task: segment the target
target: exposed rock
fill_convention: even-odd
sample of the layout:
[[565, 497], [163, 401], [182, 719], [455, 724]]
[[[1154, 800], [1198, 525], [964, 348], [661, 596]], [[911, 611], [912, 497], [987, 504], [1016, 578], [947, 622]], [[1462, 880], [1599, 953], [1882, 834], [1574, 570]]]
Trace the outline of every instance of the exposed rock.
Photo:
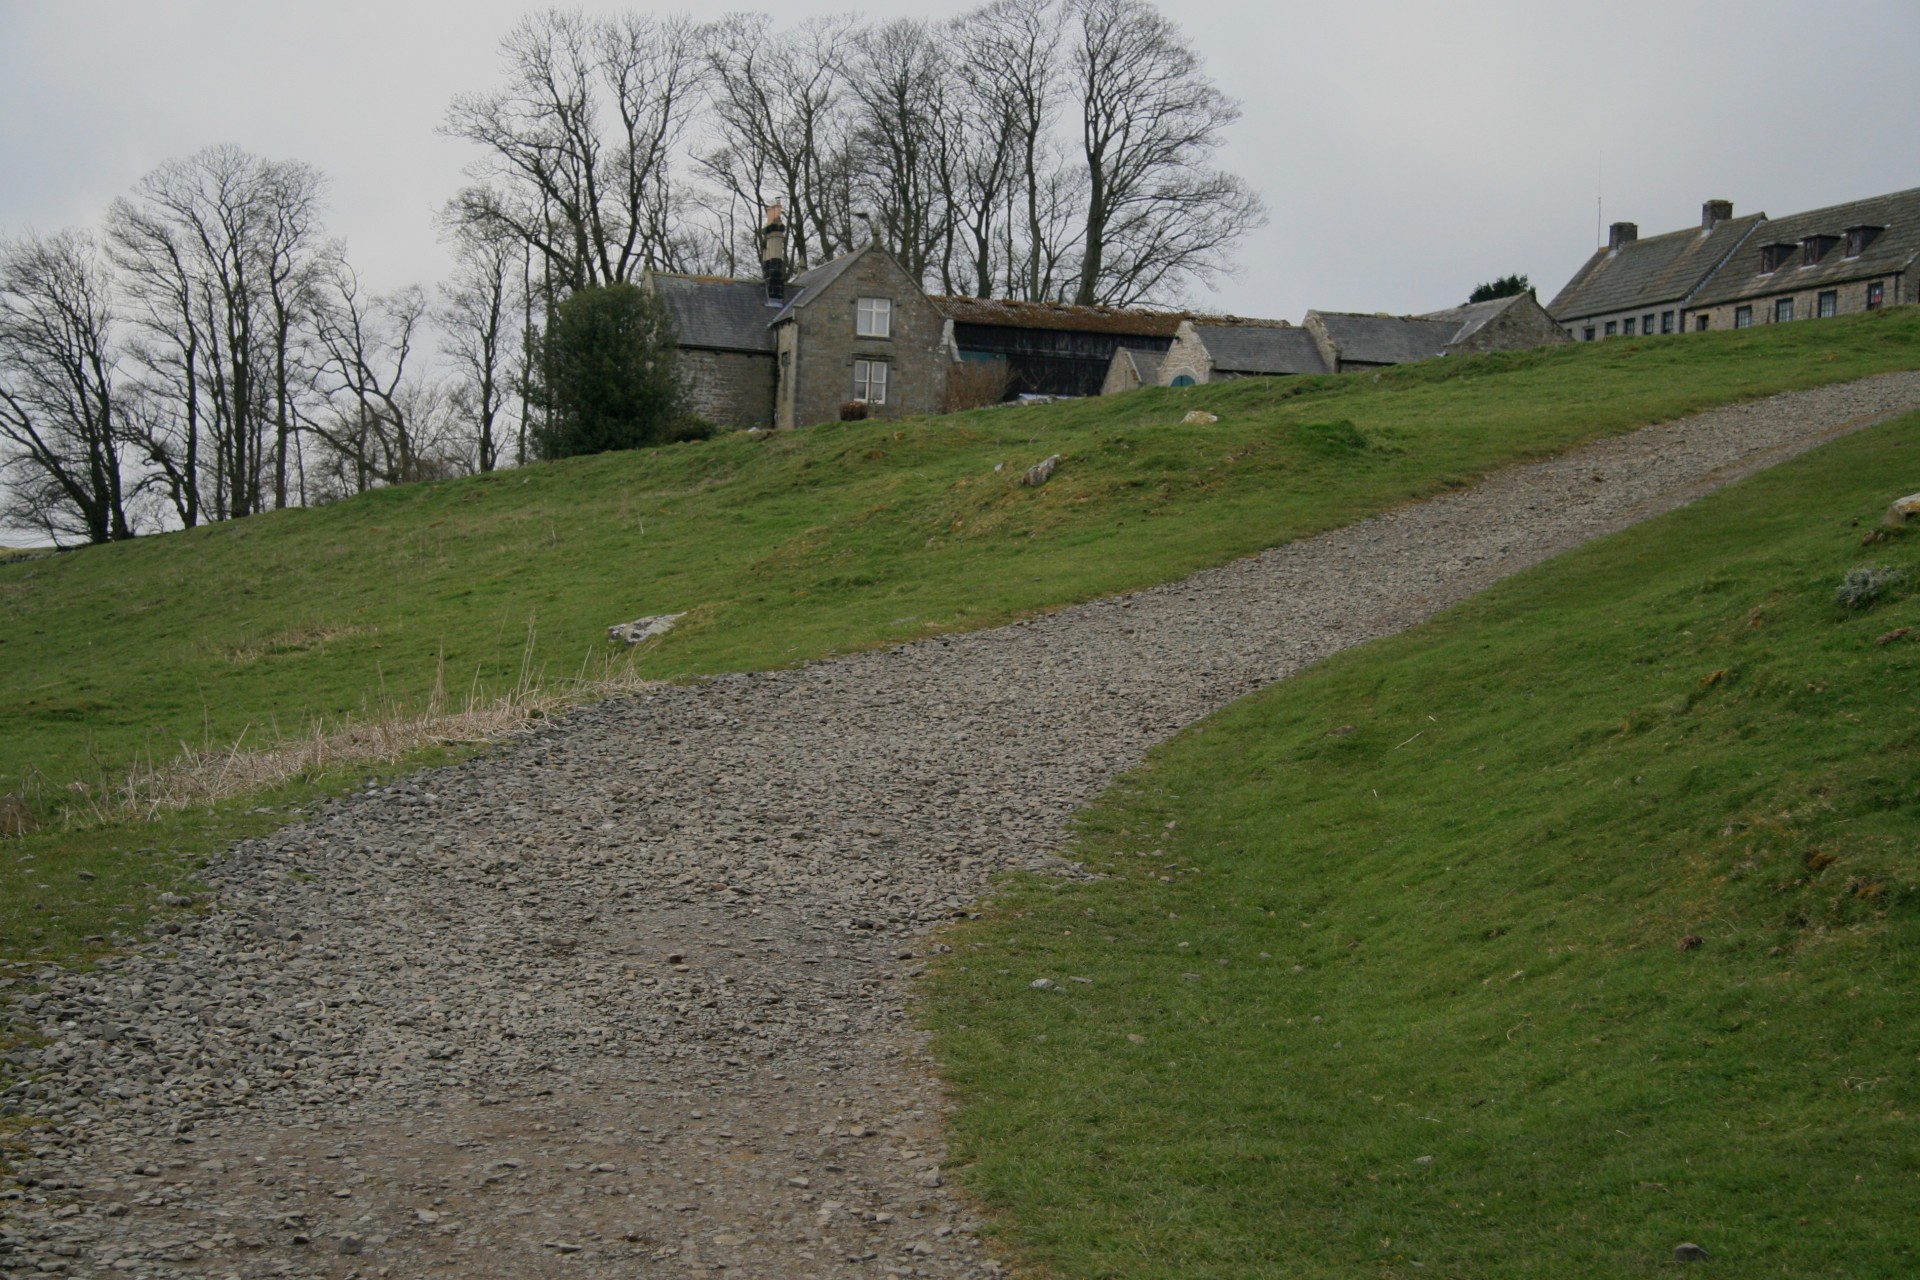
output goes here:
[[1899, 526], [1920, 517], [1920, 492], [1896, 499], [1888, 508], [1884, 518], [1884, 523], [1889, 526]]
[[615, 625], [608, 628], [609, 640], [635, 645], [666, 634], [671, 631], [678, 620], [685, 616], [685, 611], [674, 613], [647, 616], [628, 623]]
[[1675, 1262], [1698, 1262], [1710, 1260], [1711, 1254], [1703, 1247], [1695, 1243], [1684, 1242], [1675, 1246], [1673, 1254]]
[[1050, 456], [1027, 470], [1022, 477], [1022, 484], [1027, 487], [1038, 487], [1045, 484], [1054, 473], [1061, 459], [1061, 455], [1056, 454]]
[[1218, 415], [1209, 412], [1198, 410], [1194, 410], [1187, 413], [1181, 420], [1183, 425], [1203, 425], [1214, 424], [1220, 421]]

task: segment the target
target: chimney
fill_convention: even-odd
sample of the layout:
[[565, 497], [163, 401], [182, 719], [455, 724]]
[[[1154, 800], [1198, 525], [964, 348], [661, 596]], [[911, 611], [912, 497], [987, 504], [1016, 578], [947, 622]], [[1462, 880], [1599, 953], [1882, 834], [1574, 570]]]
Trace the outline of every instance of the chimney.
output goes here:
[[768, 302], [779, 302], [785, 299], [787, 276], [787, 233], [782, 216], [782, 206], [776, 204], [767, 210], [765, 224], [761, 232], [761, 260]]
[[1608, 247], [1610, 252], [1616, 252], [1623, 246], [1637, 240], [1638, 232], [1637, 224], [1630, 222], [1616, 222], [1610, 225]]
[[1719, 199], [1705, 201], [1702, 207], [1702, 217], [1701, 226], [1703, 230], [1710, 231], [1720, 224], [1731, 220], [1733, 213], [1733, 205], [1731, 201]]

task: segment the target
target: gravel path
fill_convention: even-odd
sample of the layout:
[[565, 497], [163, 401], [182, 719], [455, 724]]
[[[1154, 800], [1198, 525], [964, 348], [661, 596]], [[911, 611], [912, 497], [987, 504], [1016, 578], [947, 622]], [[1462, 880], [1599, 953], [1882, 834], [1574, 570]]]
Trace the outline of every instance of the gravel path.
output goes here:
[[1347, 646], [1406, 628], [1509, 574], [1853, 429], [1920, 407], [1920, 374], [1902, 374], [1720, 410], [1503, 472], [1476, 487], [1154, 589], [999, 628], [765, 675], [731, 676], [586, 708], [489, 756], [331, 803], [302, 824], [239, 846], [212, 871], [213, 909], [88, 975], [48, 969], [14, 1005], [48, 1040], [14, 1057], [30, 1073], [4, 1104], [45, 1117], [19, 1185], [0, 1189], [0, 1273], [88, 1276], [998, 1276], [965, 1205], [942, 1184], [941, 1094], [909, 1016], [911, 980], [935, 928], [1014, 866], [1071, 871], [1053, 857], [1069, 816], [1156, 743], [1229, 701]]

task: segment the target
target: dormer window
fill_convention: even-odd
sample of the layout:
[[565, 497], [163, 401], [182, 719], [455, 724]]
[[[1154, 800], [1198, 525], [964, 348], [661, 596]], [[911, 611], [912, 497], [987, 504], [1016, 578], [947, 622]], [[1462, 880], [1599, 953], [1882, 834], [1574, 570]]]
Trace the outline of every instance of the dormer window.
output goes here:
[[1801, 242], [1802, 258], [1801, 266], [1813, 266], [1818, 264], [1822, 259], [1839, 241], [1839, 237], [1826, 234], [1818, 234], [1805, 237]]
[[856, 333], [857, 337], [889, 338], [891, 334], [891, 299], [862, 297], [857, 300]]
[[1847, 228], [1844, 234], [1845, 245], [1844, 256], [1850, 258], [1859, 256], [1885, 228], [1880, 226], [1863, 225]]
[[1796, 244], [1778, 243], [1761, 246], [1760, 254], [1760, 274], [1771, 274], [1784, 265], [1799, 251], [1800, 246]]

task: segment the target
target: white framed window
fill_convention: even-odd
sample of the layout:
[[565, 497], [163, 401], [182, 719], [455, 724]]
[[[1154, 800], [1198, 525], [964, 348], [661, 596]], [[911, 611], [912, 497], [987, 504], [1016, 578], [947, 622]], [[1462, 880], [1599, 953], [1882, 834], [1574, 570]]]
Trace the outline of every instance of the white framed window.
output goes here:
[[1736, 307], [1734, 315], [1734, 328], [1743, 329], [1752, 325], [1752, 307], [1747, 305]]
[[1793, 321], [1795, 316], [1794, 298], [1784, 298], [1776, 301], [1774, 319], [1776, 323], [1784, 323]]
[[1837, 291], [1830, 291], [1819, 292], [1817, 299], [1817, 315], [1822, 318], [1832, 317], [1837, 314]]
[[889, 338], [891, 334], [891, 299], [881, 298], [861, 297], [857, 299], [856, 336], [863, 337]]
[[884, 361], [857, 359], [853, 362], [854, 375], [853, 400], [883, 406], [887, 401], [888, 364]]

